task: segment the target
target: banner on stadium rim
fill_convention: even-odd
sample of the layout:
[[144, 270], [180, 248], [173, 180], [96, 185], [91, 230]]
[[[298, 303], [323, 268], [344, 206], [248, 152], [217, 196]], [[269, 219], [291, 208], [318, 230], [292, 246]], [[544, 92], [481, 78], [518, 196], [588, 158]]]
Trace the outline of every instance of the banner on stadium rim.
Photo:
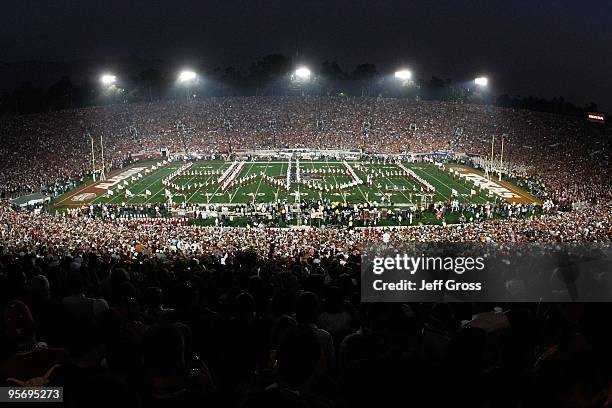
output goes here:
[[601, 123], [605, 123], [607, 118], [605, 114], [601, 113], [592, 112], [588, 112], [587, 114], [587, 118], [590, 122]]

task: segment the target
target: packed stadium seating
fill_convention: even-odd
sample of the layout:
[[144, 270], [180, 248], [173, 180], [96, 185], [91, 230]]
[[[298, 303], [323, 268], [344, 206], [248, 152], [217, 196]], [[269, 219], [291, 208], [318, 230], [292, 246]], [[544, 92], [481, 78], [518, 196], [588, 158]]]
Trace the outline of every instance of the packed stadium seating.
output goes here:
[[[612, 152], [609, 127], [588, 123], [578, 118], [476, 105], [370, 98], [306, 97], [235, 98], [115, 105], [0, 119], [0, 189], [5, 198], [0, 201], [0, 304], [4, 310], [0, 341], [0, 385], [39, 383], [64, 387], [66, 403], [72, 406], [234, 406], [367, 407], [378, 405], [505, 407], [606, 406], [610, 398], [609, 346], [612, 334], [605, 321], [610, 305], [560, 304], [361, 304], [360, 299], [360, 254], [367, 242], [389, 241], [514, 242], [611, 242], [612, 212], [609, 157]], [[88, 208], [60, 215], [15, 208], [7, 197], [31, 191], [61, 192], [68, 180], [85, 177], [90, 170], [90, 135], [103, 135], [108, 162], [118, 167], [133, 154], [168, 147], [171, 152], [221, 152], [229, 149], [225, 123], [231, 122], [234, 148], [296, 147], [364, 149], [362, 126], [365, 117], [371, 122], [366, 151], [385, 153], [447, 150], [488, 155], [491, 135], [505, 135], [507, 159], [525, 168], [523, 177], [546, 187], [554, 207], [537, 216], [474, 220], [451, 226], [433, 225], [402, 228], [349, 228], [336, 225], [321, 229], [233, 228], [189, 226], [171, 219], [97, 217]], [[567, 212], [578, 201], [587, 205]]]
[[[226, 123], [232, 123], [230, 132], [235, 148], [270, 148], [275, 144], [280, 147], [349, 148], [360, 149], [364, 147], [362, 128], [365, 118], [370, 122], [366, 151], [385, 153], [448, 150], [488, 155], [492, 135], [506, 138], [506, 156], [508, 160], [528, 166], [529, 172], [550, 186], [558, 201], [569, 202], [610, 197], [608, 160], [610, 155], [609, 127], [589, 123], [579, 118], [488, 106], [437, 102], [412, 102], [404, 99], [372, 98], [309, 97], [259, 97], [211, 98], [186, 102], [166, 101], [147, 104], [114, 105], [1, 119], [0, 136], [3, 141], [0, 151], [0, 190], [8, 192], [28, 187], [33, 190], [58, 180], [83, 176], [90, 173], [91, 148], [88, 132], [96, 138], [103, 135], [108, 162], [118, 165], [132, 154], [168, 147], [171, 152], [189, 151], [205, 153], [227, 151], [229, 147]], [[412, 124], [416, 125], [416, 132], [410, 129]]]

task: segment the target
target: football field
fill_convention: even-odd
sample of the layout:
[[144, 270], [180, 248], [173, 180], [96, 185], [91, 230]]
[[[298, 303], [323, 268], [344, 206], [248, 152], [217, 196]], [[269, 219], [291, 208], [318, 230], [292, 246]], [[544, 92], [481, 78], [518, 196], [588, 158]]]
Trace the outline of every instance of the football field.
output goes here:
[[230, 205], [284, 201], [291, 203], [307, 200], [323, 200], [353, 204], [368, 203], [380, 206], [419, 206], [425, 202], [446, 202], [450, 199], [479, 204], [504, 199], [517, 202], [538, 202], [538, 200], [508, 182], [488, 180], [476, 170], [460, 166], [449, 165], [445, 166], [426, 163], [402, 163], [374, 161], [336, 161], [286, 160], [232, 161], [206, 160], [192, 161], [171, 160], [139, 162], [108, 174], [105, 180], [87, 183], [60, 197], [54, 203], [55, 208], [67, 208], [95, 204], [126, 205], [163, 204], [221, 204]]

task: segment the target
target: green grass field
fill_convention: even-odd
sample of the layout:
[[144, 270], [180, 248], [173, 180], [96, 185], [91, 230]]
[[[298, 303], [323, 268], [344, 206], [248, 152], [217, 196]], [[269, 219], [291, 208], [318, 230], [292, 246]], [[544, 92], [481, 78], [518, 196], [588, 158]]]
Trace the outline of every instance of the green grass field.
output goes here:
[[[295, 160], [291, 162], [290, 186], [286, 188], [287, 173], [289, 161], [247, 161], [236, 175], [236, 181], [224, 191], [219, 179], [232, 163], [219, 161], [197, 161], [184, 173], [171, 177], [171, 187], [163, 185], [162, 180], [177, 171], [186, 162], [172, 161], [149, 172], [142, 172], [135, 180], [127, 179], [127, 185], [121, 182], [111, 186], [112, 196], [102, 189], [90, 203], [96, 204], [117, 204], [136, 205], [148, 203], [167, 203], [166, 189], [171, 191], [173, 203], [210, 204], [240, 204], [254, 202], [271, 202], [278, 200], [292, 202], [307, 200], [325, 200], [355, 204], [367, 202], [384, 206], [421, 205], [422, 186], [415, 180], [403, 174], [395, 163], [350, 162], [349, 166], [364, 183], [343, 187], [341, 185], [350, 183], [352, 179], [344, 164], [338, 161], [300, 161], [300, 182], [298, 182]], [[483, 193], [468, 197], [473, 185], [455, 177], [433, 164], [403, 164], [436, 188], [433, 202], [448, 201], [453, 189], [457, 191], [457, 199], [462, 202], [484, 203], [494, 199]], [[67, 197], [60, 197], [57, 203], [60, 207]]]

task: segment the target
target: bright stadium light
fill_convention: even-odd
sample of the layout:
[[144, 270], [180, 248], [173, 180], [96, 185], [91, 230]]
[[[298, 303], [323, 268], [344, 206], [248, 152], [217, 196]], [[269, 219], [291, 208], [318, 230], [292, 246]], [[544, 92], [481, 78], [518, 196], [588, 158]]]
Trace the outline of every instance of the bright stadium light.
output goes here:
[[195, 72], [187, 70], [179, 72], [178, 81], [182, 83], [184, 83], [196, 80], [197, 76]]
[[296, 68], [295, 75], [300, 79], [306, 80], [309, 79], [311, 75], [311, 71], [307, 68], [305, 67], [301, 67], [297, 69]]
[[478, 77], [474, 79], [475, 84], [482, 87], [486, 87], [488, 84], [488, 78], [483, 76], [484, 77]]
[[112, 85], [116, 83], [116, 76], [111, 74], [103, 74], [100, 78], [101, 83], [106, 86], [108, 86]]
[[402, 69], [395, 72], [394, 77], [401, 80], [407, 80], [411, 79], [412, 75], [412, 73], [411, 71], [406, 69]]

